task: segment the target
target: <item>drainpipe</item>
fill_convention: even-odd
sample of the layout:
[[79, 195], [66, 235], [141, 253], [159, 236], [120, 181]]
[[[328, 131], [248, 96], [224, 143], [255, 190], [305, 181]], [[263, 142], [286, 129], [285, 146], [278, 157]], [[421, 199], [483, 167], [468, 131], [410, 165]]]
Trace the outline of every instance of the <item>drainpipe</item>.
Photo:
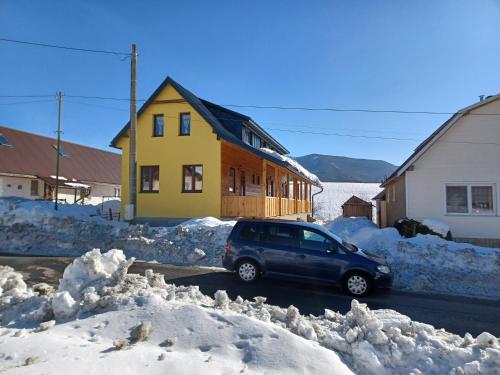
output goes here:
[[311, 209], [311, 215], [314, 219], [314, 200], [315, 196], [322, 193], [324, 189], [322, 185], [320, 185], [320, 189], [321, 189], [319, 192], [315, 193], [312, 195], [312, 199], [311, 204], [312, 204]]

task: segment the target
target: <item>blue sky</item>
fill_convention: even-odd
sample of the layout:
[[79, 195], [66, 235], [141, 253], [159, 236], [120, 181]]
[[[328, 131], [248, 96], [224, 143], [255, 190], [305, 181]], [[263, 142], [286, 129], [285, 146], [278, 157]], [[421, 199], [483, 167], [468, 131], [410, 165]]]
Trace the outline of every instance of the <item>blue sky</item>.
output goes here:
[[[480, 94], [500, 93], [500, 1], [489, 0], [467, 1], [450, 0], [432, 1], [244, 1], [52, 1], [0, 0], [0, 37], [88, 48], [128, 51], [132, 42], [138, 43], [138, 98], [147, 98], [168, 74], [200, 97], [222, 104], [235, 104], [411, 110], [424, 111], [453, 111], [477, 101]], [[370, 139], [269, 131], [296, 156], [317, 153], [385, 160], [400, 164], [420, 141], [449, 116], [318, 112], [238, 109], [252, 117], [265, 128], [415, 139], [411, 141]], [[28, 95], [51, 94], [60, 90], [70, 95], [129, 97], [129, 63], [113, 56], [69, 52], [0, 42], [0, 95]], [[127, 103], [65, 98], [63, 110], [64, 139], [107, 149], [110, 141], [128, 119]], [[54, 135], [57, 116], [56, 102], [8, 104], [29, 99], [0, 98], [0, 124], [47, 135]]]

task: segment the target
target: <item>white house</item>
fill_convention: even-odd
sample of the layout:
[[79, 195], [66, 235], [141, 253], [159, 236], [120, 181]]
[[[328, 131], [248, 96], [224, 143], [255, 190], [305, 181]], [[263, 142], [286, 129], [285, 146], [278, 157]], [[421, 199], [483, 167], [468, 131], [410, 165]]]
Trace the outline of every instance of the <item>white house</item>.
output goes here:
[[487, 246], [500, 246], [500, 211], [498, 206], [500, 197], [500, 94], [489, 97], [459, 111], [448, 120], [415, 149], [414, 153], [381, 185], [384, 189], [383, 193], [376, 197], [379, 223], [383, 226], [392, 226], [398, 218], [406, 217], [418, 220], [429, 218], [441, 219], [449, 224], [453, 235], [458, 241], [470, 242]]
[[[0, 126], [0, 197], [22, 197], [30, 199], [55, 200], [56, 172], [56, 139]], [[60, 158], [59, 201], [70, 203], [93, 204], [99, 204], [105, 201], [120, 199], [120, 155], [110, 152], [68, 142], [61, 141]]]

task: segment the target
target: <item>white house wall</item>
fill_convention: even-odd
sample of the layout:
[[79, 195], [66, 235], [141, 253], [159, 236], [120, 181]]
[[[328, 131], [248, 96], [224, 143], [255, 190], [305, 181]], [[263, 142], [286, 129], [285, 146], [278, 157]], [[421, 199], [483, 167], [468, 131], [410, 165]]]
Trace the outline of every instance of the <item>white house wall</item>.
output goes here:
[[[0, 176], [0, 196], [5, 197], [13, 196], [16, 197], [21, 197], [29, 199], [40, 198], [37, 196], [31, 196], [31, 179], [27, 178], [16, 177], [4, 176]], [[41, 193], [43, 194], [43, 182], [42, 187]], [[40, 192], [40, 182], [39, 184], [39, 194]]]
[[[0, 176], [0, 197], [20, 197], [30, 199], [43, 199], [44, 189], [44, 180], [38, 180], [38, 195], [31, 195], [31, 178], [20, 177]], [[119, 188], [119, 185], [92, 183], [87, 183], [91, 188], [91, 193], [90, 197], [85, 199], [85, 204], [97, 205], [103, 203], [103, 196], [105, 201], [110, 200], [115, 194], [115, 188]], [[64, 200], [68, 203], [74, 203], [74, 190], [61, 188], [59, 190], [59, 199]], [[79, 198], [79, 192], [77, 192], [77, 198]]]
[[[500, 194], [500, 116], [468, 115], [459, 120], [432, 146], [423, 155], [406, 174], [407, 216], [415, 219], [436, 218], [450, 223], [453, 236], [467, 238], [500, 239], [500, 212], [498, 206]], [[494, 184], [495, 216], [452, 215], [446, 214], [445, 186], [449, 183], [479, 183]], [[491, 103], [473, 111], [473, 113], [500, 113], [500, 100]]]

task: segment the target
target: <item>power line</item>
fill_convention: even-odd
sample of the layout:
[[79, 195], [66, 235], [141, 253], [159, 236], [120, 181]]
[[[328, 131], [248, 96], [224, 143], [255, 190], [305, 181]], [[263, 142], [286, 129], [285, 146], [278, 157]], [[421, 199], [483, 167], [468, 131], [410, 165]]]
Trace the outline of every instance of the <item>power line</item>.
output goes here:
[[357, 135], [351, 134], [333, 133], [317, 132], [297, 130], [288, 129], [270, 128], [265, 129], [272, 131], [277, 131], [293, 133], [308, 134], [318, 135], [335, 136], [344, 137], [359, 138], [376, 139], [387, 140], [406, 141], [410, 141], [421, 142], [421, 140], [413, 138], [407, 138], [389, 137], [375, 136]]
[[113, 107], [101, 105], [99, 104], [82, 102], [78, 101], [70, 100], [65, 100], [65, 103], [79, 104], [88, 106], [92, 106], [100, 108], [108, 109], [117, 111], [130, 112], [130, 111], [126, 109]]
[[37, 103], [50, 102], [54, 102], [55, 100], [56, 99], [50, 100], [45, 99], [47, 100], [42, 100], [24, 101], [16, 102], [0, 103], [0, 105], [13, 105], [26, 104]]
[[[266, 124], [279, 125], [293, 127], [299, 127], [319, 129], [328, 130], [332, 127], [323, 127], [310, 124], [294, 124], [279, 122], [269, 121], [263, 120], [265, 121], [259, 121], [260, 124]], [[352, 131], [369, 132], [386, 133], [399, 134], [425, 135], [426, 134], [419, 133], [403, 132], [366, 129], [340, 128], [336, 128], [339, 130]], [[118, 111], [128, 112], [128, 109], [106, 106], [98, 104], [71, 100], [66, 100], [65, 102], [78, 104], [90, 106]], [[213, 117], [219, 120], [229, 121], [236, 122], [241, 122], [240, 119], [229, 118], [219, 117]], [[177, 117], [164, 115], [164, 117], [177, 119]], [[201, 121], [199, 120], [191, 119], [194, 121]], [[73, 95], [68, 97], [74, 97]]]
[[0, 98], [33, 98], [50, 97], [55, 97], [55, 95], [51, 95], [47, 94], [49, 95], [0, 95]]
[[[393, 137], [375, 136], [341, 133], [322, 132], [318, 132], [294, 129], [288, 129], [264, 127], [262, 128], [268, 131], [276, 131], [292, 133], [328, 136], [333, 136], [355, 138], [373, 139], [382, 140], [403, 141], [422, 142], [422, 139], [412, 138]], [[490, 142], [454, 141], [440, 141], [444, 143], [469, 144], [496, 145], [500, 146], [500, 143]], [[94, 106], [121, 111], [128, 111], [128, 110], [111, 107], [103, 106], [93, 103], [87, 103], [75, 101], [70, 101], [66, 100], [66, 102]], [[228, 120], [241, 122], [242, 121], [228, 118], [213, 117], [220, 120]], [[164, 117], [178, 120], [177, 116], [164, 115]], [[192, 118], [191, 121], [196, 122], [205, 123], [205, 120], [198, 120]], [[302, 126], [310, 128], [313, 127], [305, 124], [300, 126]], [[348, 129], [352, 131], [356, 129]]]
[[12, 43], [15, 43], [27, 45], [52, 48], [82, 52], [98, 53], [105, 54], [109, 54], [117, 56], [121, 56], [125, 58], [131, 55], [130, 53], [126, 52], [121, 52], [106, 50], [89, 49], [73, 47], [41, 43], [24, 41], [4, 38], [0, 38], [0, 41]]
[[[296, 107], [274, 106], [246, 105], [232, 104], [221, 104], [221, 106], [226, 107], [244, 108], [263, 109], [288, 110], [316, 111], [344, 112], [384, 113], [405, 114], [416, 114], [439, 115], [450, 115], [461, 114], [466, 113], [462, 111], [450, 112], [424, 111], [391, 110], [384, 110], [370, 109], [356, 108], [358, 109], [350, 108], [330, 108]], [[500, 115], [500, 113], [489, 114], [475, 113], [469, 113], [472, 115]]]
[[[444, 115], [448, 115], [465, 114], [466, 112], [462, 111], [450, 112], [428, 111], [418, 111], [396, 110], [353, 108], [344, 108], [326, 107], [322, 108], [306, 107], [296, 107], [274, 106], [247, 105], [233, 104], [222, 104], [219, 106], [226, 107], [245, 108], [264, 109], [287, 110], [318, 111], [341, 112], [381, 113], [404, 114]], [[130, 102], [130, 98], [111, 97], [103, 96], [77, 95], [64, 95], [67, 97], [73, 98], [101, 100], [122, 101]], [[48, 95], [16, 95], [18, 96], [10, 95], [0, 95], [0, 97], [44, 97]], [[468, 115], [489, 116], [500, 116], [500, 113], [468, 113]], [[145, 102], [147, 99], [136, 99], [136, 101]]]

